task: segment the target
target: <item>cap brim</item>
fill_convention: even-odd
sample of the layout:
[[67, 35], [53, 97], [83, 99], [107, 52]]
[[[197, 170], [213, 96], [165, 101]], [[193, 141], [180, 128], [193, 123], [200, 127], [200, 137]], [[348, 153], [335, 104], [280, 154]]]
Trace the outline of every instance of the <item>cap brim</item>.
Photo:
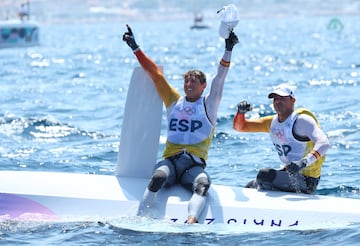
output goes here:
[[293, 97], [287, 93], [275, 91], [273, 92], [271, 92], [268, 96], [268, 98], [273, 98], [275, 94], [276, 95], [283, 96], [288, 96]]
[[276, 93], [271, 92], [273, 93], [268, 94], [268, 98], [273, 98], [275, 94]]

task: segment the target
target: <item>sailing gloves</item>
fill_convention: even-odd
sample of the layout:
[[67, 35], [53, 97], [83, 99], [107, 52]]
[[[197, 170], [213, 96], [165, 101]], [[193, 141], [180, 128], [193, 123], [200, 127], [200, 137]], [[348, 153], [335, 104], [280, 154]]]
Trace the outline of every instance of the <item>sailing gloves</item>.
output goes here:
[[231, 31], [228, 38], [226, 39], [225, 40], [225, 44], [226, 50], [231, 51], [232, 51], [233, 47], [239, 42], [238, 38], [234, 32], [232, 31]]
[[123, 41], [125, 41], [130, 48], [134, 51], [140, 47], [136, 44], [135, 38], [131, 29], [129, 25], [126, 25], [126, 26], [128, 30], [128, 31], [123, 34]]
[[286, 169], [291, 175], [295, 175], [296, 174], [300, 171], [307, 166], [307, 160], [305, 158], [298, 161], [294, 161], [289, 164], [286, 168]]
[[238, 113], [241, 114], [245, 114], [247, 112], [252, 110], [251, 104], [250, 103], [246, 101], [241, 101], [243, 102], [239, 102], [237, 105]]
[[[139, 47], [136, 42], [132, 31], [129, 25], [126, 25], [128, 30], [128, 31], [123, 34], [123, 41], [125, 41], [130, 48], [134, 51], [139, 48]], [[233, 47], [239, 42], [238, 39], [238, 38], [234, 32], [230, 32], [229, 36], [225, 41], [226, 46], [226, 50], [231, 51], [232, 51]]]

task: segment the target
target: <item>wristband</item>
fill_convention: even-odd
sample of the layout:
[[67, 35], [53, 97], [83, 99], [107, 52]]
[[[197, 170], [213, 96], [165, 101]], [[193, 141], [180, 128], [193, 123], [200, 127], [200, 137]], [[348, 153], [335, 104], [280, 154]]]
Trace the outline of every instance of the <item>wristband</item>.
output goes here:
[[313, 151], [310, 151], [310, 155], [311, 153], [314, 157], [315, 156], [316, 159], [319, 159], [321, 156], [319, 152], [315, 150], [311, 150]]
[[221, 59], [220, 64], [225, 67], [229, 67], [230, 65], [230, 61], [226, 61], [223, 59]]
[[317, 151], [313, 150], [309, 152], [305, 158], [307, 162], [307, 165], [309, 165], [314, 162], [321, 157], [319, 153]]

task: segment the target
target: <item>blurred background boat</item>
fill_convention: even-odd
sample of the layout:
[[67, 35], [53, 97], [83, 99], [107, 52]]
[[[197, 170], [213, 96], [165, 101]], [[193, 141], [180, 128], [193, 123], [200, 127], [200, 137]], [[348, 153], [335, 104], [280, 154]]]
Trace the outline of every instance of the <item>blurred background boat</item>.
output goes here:
[[38, 45], [39, 43], [39, 29], [38, 25], [34, 22], [30, 22], [17, 20], [6, 20], [4, 21], [0, 21], [0, 48], [22, 47]]
[[23, 47], [38, 45], [39, 43], [39, 28], [37, 23], [30, 20], [30, 3], [28, 0], [26, 3], [22, 3], [17, 13], [19, 19], [12, 18], [10, 19], [8, 11], [6, 14], [4, 20], [0, 20], [0, 48]]
[[194, 21], [193, 25], [189, 28], [194, 29], [205, 29], [209, 28], [209, 25], [203, 23], [203, 19], [204, 19], [203, 13], [199, 12], [198, 12], [196, 13], [195, 13], [194, 17]]

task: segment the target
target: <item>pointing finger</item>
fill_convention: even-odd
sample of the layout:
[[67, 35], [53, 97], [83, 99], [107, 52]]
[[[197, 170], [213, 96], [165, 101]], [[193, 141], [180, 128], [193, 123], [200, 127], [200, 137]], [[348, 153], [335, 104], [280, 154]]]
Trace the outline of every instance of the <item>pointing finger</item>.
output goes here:
[[128, 30], [128, 33], [131, 37], [133, 35], [132, 31], [129, 25], [127, 23], [126, 26]]

